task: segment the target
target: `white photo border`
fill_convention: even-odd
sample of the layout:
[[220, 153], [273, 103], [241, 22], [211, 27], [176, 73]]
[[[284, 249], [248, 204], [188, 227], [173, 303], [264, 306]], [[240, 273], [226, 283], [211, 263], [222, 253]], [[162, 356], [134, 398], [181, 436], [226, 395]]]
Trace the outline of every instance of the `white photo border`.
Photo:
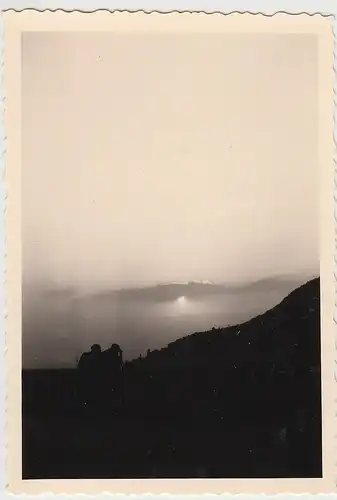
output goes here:
[[[292, 14], [306, 13], [312, 15], [317, 14], [332, 17], [333, 31], [337, 33], [337, 6], [335, 2], [325, 1], [297, 1], [295, 7], [292, 1], [256, 1], [252, 2], [234, 1], [227, 1], [225, 8], [222, 1], [205, 1], [183, 1], [167, 2], [143, 1], [136, 1], [114, 2], [106, 0], [97, 2], [80, 0], [70, 1], [63, 0], [37, 1], [9, 1], [3, 0], [1, 7], [3, 11], [10, 9], [19, 10], [27, 9], [44, 10], [55, 10], [92, 12], [102, 8], [110, 11], [121, 10], [150, 12], [154, 11], [161, 12], [184, 11], [205, 12], [209, 13], [216, 12], [227, 14], [235, 12], [246, 12], [271, 16], [281, 12]], [[4, 320], [6, 313], [6, 309], [4, 283], [6, 279], [5, 260], [5, 241], [4, 216], [1, 220], [0, 232], [2, 236], [0, 246], [2, 258], [3, 282], [0, 288], [0, 305], [3, 319], [0, 329], [0, 341], [5, 351], [4, 326]], [[2, 150], [0, 167], [4, 173], [5, 167], [5, 158], [6, 142], [4, 125], [1, 121], [0, 132], [0, 138]], [[5, 370], [4, 359], [0, 363], [0, 395], [5, 401]], [[1, 472], [0, 477], [1, 485], [4, 489], [6, 485], [5, 470], [5, 450], [1, 448], [0, 455]], [[0, 441], [5, 444], [5, 415], [3, 410], [0, 414]], [[0, 201], [4, 214], [6, 210], [6, 185], [2, 182], [0, 194]], [[337, 385], [337, 327], [334, 331], [336, 351], [335, 356], [334, 376]], [[336, 105], [335, 108], [335, 145], [337, 136], [336, 115]], [[337, 253], [335, 248], [335, 269], [334, 274], [337, 278], [336, 270]], [[3, 58], [3, 37], [2, 35], [0, 50]], [[335, 70], [337, 65], [335, 49], [335, 59], [332, 63]], [[335, 307], [334, 316], [337, 321], [337, 308]], [[1, 105], [4, 109], [4, 92]], [[1, 70], [3, 78], [3, 59], [2, 60]], [[337, 187], [337, 176], [334, 181]], [[0, 27], [3, 30], [3, 20]], [[337, 443], [333, 443], [335, 450]], [[337, 481], [337, 468], [335, 476]], [[336, 172], [336, 161], [334, 168]], [[337, 209], [334, 216], [337, 216]], [[2, 84], [2, 92], [4, 88]]]

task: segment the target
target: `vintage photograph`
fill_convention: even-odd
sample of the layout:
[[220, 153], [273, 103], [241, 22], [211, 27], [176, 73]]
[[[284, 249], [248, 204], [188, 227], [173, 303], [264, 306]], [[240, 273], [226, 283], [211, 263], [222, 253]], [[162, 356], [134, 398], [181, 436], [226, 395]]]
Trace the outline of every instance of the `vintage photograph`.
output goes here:
[[322, 366], [320, 158], [319, 43], [316, 33], [230, 30], [199, 28], [192, 29], [142, 30], [30, 30], [21, 34], [21, 160], [22, 350], [21, 354], [22, 480], [54, 479], [323, 478], [322, 431]]

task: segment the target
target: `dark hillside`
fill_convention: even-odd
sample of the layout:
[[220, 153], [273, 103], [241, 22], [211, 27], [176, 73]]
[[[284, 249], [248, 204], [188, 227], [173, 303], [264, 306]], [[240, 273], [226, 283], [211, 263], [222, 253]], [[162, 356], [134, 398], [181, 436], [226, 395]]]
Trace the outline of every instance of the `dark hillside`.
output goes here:
[[309, 282], [293, 292], [273, 309], [243, 324], [226, 328], [213, 328], [212, 331], [196, 333], [175, 341], [162, 350], [148, 353], [147, 357], [132, 363], [141, 371], [150, 372], [161, 378], [164, 372], [182, 380], [188, 372], [206, 370], [209, 375], [230, 374], [229, 384], [233, 384], [233, 377], [241, 383], [256, 384], [261, 388], [264, 381], [269, 382], [283, 375], [288, 382], [294, 383], [294, 378], [298, 381], [304, 376], [319, 372], [320, 366], [320, 309], [319, 278]]
[[[273, 309], [241, 325], [195, 333], [176, 341], [159, 351], [148, 352], [145, 358], [125, 363], [123, 371], [123, 403], [105, 413], [99, 406], [90, 417], [78, 398], [77, 371], [23, 373], [23, 420], [27, 430], [24, 434], [24, 473], [27, 478], [50, 477], [50, 471], [59, 470], [62, 477], [194, 477], [202, 475], [209, 477], [321, 477], [320, 329], [320, 279], [314, 279], [294, 291]], [[59, 453], [49, 453], [53, 446]]]

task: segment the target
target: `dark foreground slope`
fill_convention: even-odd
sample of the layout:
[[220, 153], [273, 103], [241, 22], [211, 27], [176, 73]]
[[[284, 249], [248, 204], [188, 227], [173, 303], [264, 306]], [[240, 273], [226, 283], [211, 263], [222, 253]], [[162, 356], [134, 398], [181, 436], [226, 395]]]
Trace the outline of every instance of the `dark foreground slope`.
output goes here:
[[242, 325], [193, 334], [175, 342], [160, 351], [151, 352], [144, 358], [125, 365], [123, 375], [123, 401], [118, 406], [87, 408], [78, 396], [76, 371], [23, 373], [23, 473], [26, 478], [81, 477], [321, 477], [320, 327], [320, 296], [319, 279], [315, 279], [296, 290], [272, 310]]

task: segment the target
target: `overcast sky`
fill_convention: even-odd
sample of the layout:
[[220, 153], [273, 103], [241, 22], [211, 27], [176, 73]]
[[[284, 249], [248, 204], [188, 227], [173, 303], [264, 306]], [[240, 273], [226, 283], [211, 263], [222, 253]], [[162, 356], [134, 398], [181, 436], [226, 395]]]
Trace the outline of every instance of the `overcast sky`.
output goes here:
[[155, 34], [127, 36], [115, 33], [32, 33], [24, 33], [22, 42], [23, 160], [22, 188], [23, 200], [23, 250], [24, 292], [32, 298], [38, 290], [72, 286], [86, 292], [175, 281], [206, 280], [223, 283], [252, 281], [270, 276], [297, 275], [305, 277], [319, 274], [317, 171], [317, 58], [315, 38], [309, 35]]

